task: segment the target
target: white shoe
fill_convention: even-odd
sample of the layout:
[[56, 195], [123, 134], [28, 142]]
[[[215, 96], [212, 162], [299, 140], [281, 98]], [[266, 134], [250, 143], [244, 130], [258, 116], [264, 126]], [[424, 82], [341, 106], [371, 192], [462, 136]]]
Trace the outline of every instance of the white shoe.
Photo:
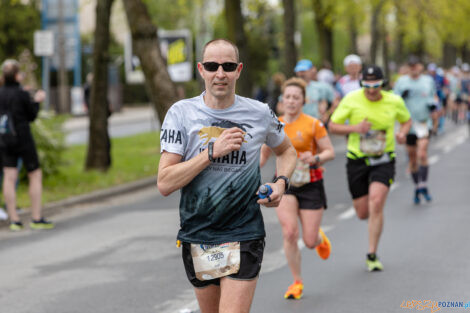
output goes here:
[[0, 220], [6, 220], [8, 219], [8, 215], [3, 208], [0, 208]]

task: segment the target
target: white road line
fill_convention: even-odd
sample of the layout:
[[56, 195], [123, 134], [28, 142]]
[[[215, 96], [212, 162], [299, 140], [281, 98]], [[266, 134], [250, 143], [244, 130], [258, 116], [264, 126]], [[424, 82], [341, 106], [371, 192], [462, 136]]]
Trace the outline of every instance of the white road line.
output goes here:
[[[354, 207], [351, 207], [345, 211], [338, 216], [338, 219], [341, 220], [346, 220], [351, 218], [355, 216], [356, 213]], [[395, 183], [391, 185], [390, 192], [392, 192], [397, 189], [400, 185], [399, 183]]]
[[354, 207], [350, 207], [349, 209], [339, 215], [338, 218], [340, 220], [344, 220], [349, 219], [355, 216], [355, 211]]
[[438, 155], [434, 155], [430, 157], [429, 156], [428, 163], [431, 165], [435, 164], [439, 161], [440, 157]]

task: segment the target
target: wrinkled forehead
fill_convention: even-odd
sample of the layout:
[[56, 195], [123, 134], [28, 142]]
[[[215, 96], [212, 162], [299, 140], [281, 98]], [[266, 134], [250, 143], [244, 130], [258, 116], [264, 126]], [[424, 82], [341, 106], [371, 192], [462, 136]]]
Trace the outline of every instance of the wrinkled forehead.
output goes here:
[[238, 63], [238, 60], [236, 52], [233, 46], [228, 43], [222, 42], [215, 42], [207, 46], [204, 52], [203, 58], [203, 62], [217, 62], [221, 63], [226, 62], [233, 62]]

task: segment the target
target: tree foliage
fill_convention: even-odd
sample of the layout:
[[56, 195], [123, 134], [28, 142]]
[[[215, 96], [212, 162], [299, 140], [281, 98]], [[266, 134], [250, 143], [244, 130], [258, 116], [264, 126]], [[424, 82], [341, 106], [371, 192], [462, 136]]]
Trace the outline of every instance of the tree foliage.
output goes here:
[[33, 50], [33, 34], [35, 30], [40, 29], [40, 14], [38, 8], [38, 1], [25, 2], [16, 0], [0, 0], [0, 61], [9, 58], [17, 58], [22, 51], [26, 49]]

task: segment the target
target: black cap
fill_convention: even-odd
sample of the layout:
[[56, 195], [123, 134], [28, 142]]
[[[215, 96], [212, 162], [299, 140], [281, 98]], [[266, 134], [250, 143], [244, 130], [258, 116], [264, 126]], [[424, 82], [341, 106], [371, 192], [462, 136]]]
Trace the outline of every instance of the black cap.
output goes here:
[[418, 64], [422, 63], [421, 62], [419, 58], [415, 55], [410, 55], [412, 56], [409, 56], [407, 64], [412, 66]]
[[362, 80], [367, 80], [365, 81], [372, 80], [380, 80], [384, 78], [383, 72], [381, 68], [379, 66], [375, 65], [368, 65], [364, 67], [362, 71]]

